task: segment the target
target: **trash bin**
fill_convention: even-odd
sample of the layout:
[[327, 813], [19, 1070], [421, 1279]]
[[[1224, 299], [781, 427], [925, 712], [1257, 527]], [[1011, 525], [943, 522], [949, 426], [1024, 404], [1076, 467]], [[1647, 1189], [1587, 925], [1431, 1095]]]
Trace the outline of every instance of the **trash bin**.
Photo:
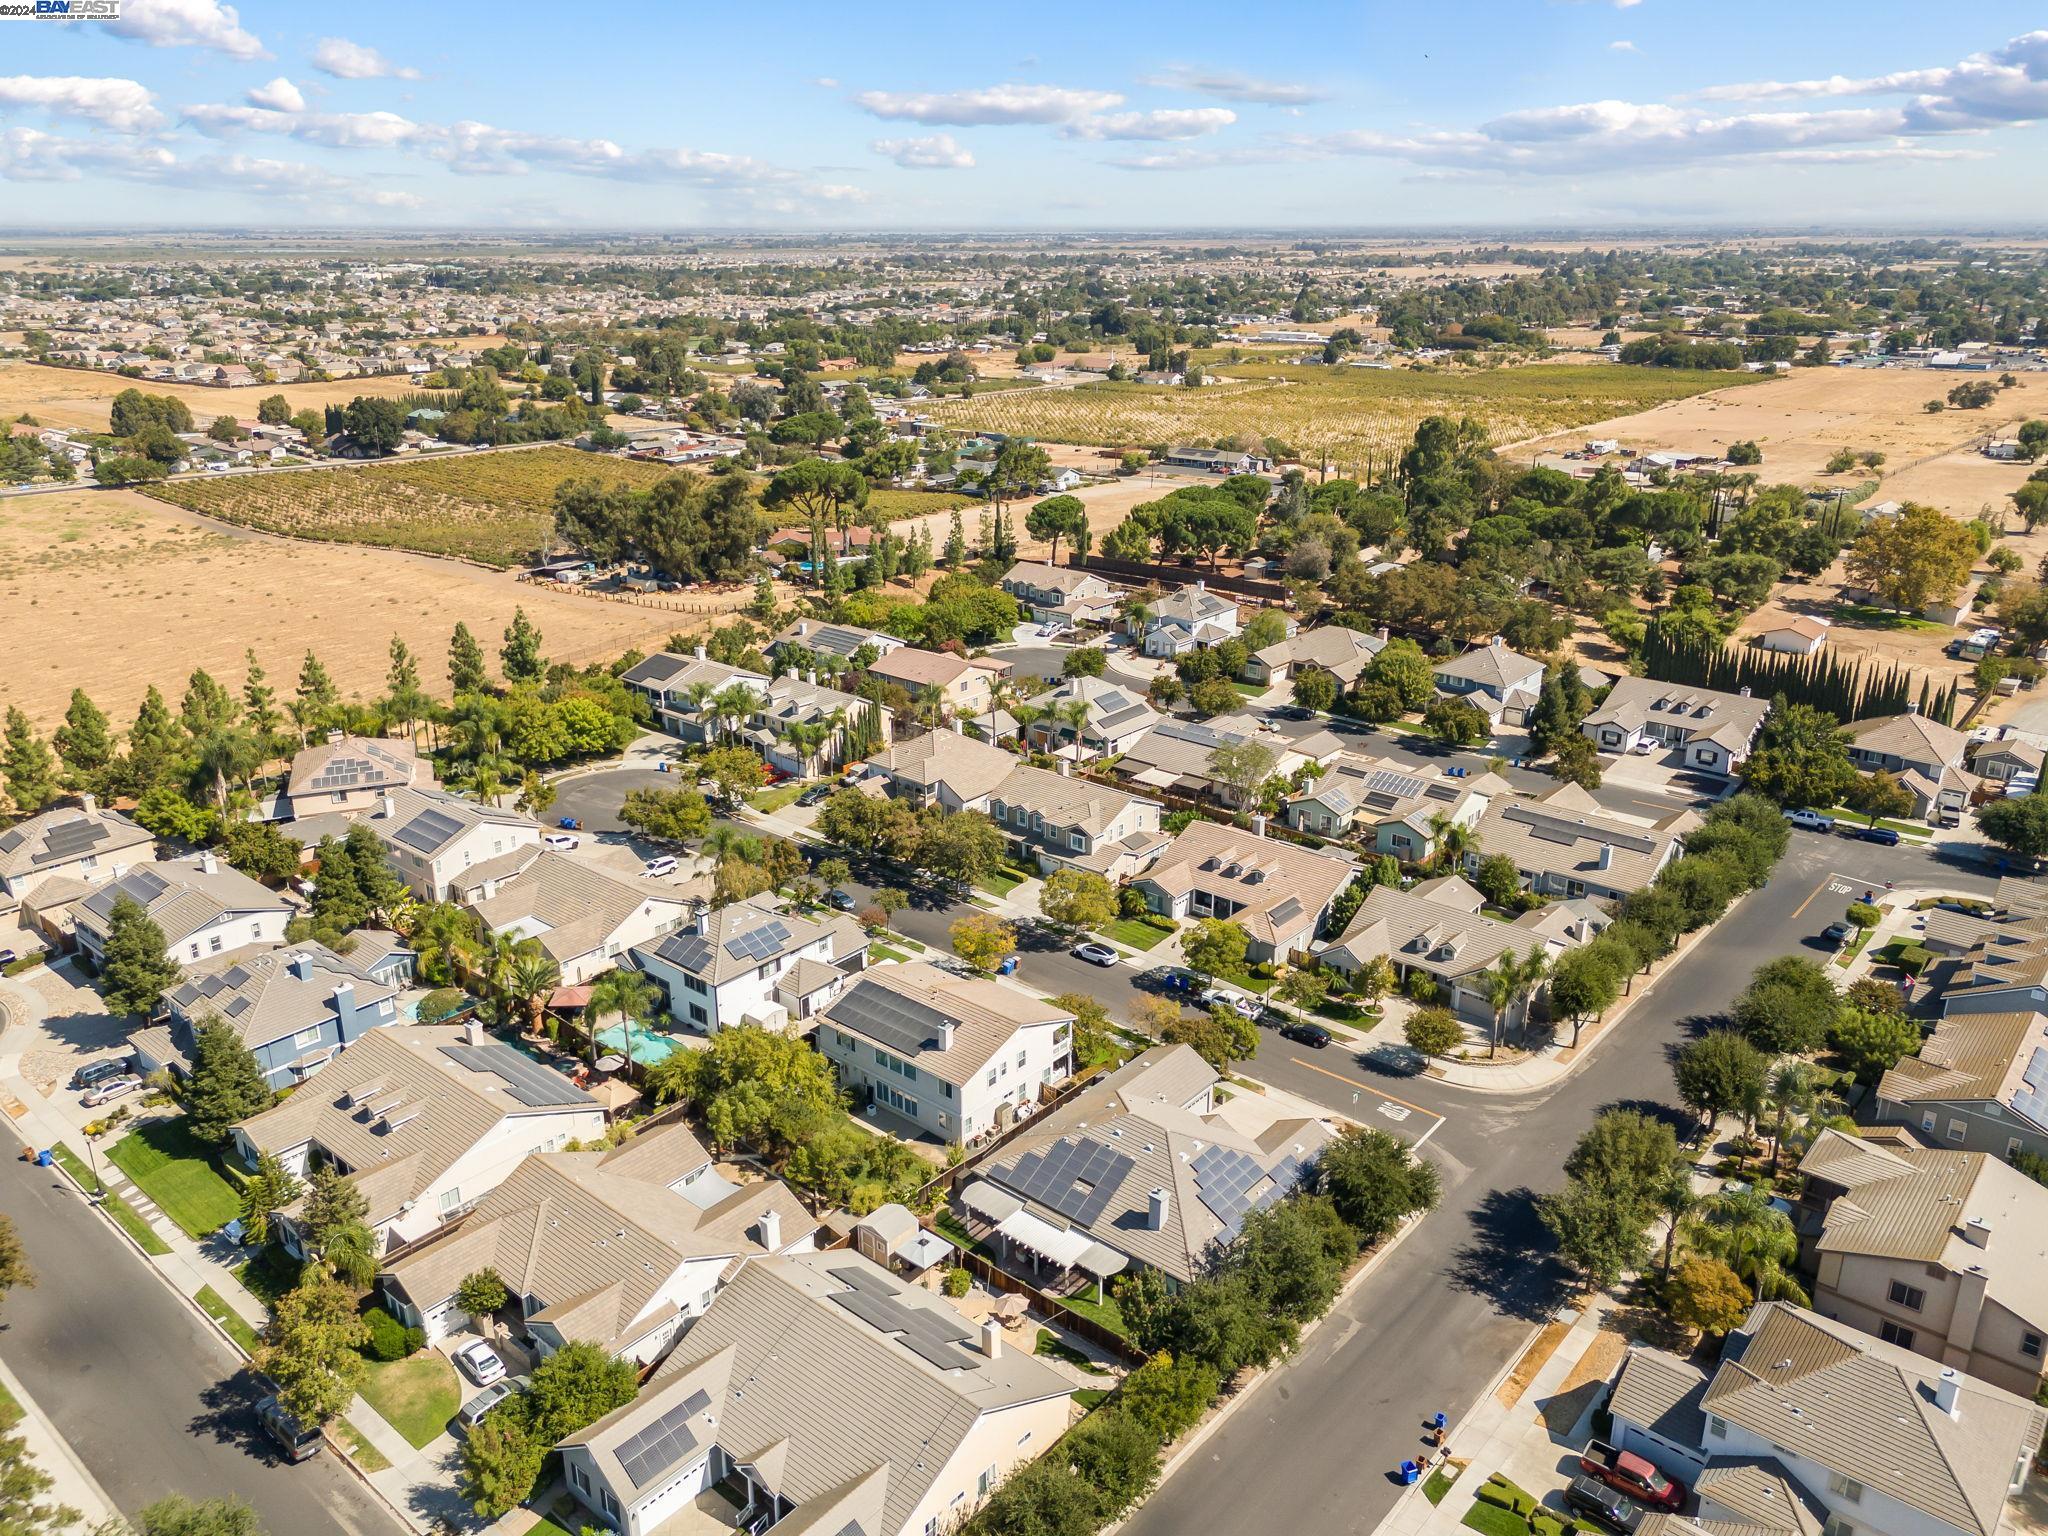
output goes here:
[[1447, 1417], [1444, 1412], [1440, 1411], [1435, 1414], [1431, 1423], [1431, 1428], [1440, 1431], [1447, 1429]]
[[38, 1151], [36, 1158], [37, 1166], [46, 1168], [54, 1165], [53, 1150], [43, 1149]]
[[1412, 1485], [1419, 1480], [1421, 1468], [1414, 1460], [1403, 1460], [1400, 1465], [1399, 1474], [1402, 1485]]

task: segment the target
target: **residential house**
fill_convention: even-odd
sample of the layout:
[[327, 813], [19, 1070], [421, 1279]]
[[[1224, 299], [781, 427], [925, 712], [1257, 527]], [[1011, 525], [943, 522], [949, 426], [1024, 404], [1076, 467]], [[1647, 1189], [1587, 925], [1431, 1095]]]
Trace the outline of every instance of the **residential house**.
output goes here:
[[82, 887], [96, 886], [124, 875], [132, 867], [154, 861], [154, 836], [118, 811], [100, 809], [94, 797], [86, 795], [76, 804], [48, 810], [22, 820], [0, 833], [0, 893], [11, 907], [50, 881], [62, 881]]
[[1169, 446], [1162, 461], [1170, 467], [1199, 469], [1223, 476], [1270, 471], [1272, 460], [1253, 453], [1232, 449], [1209, 448], [1185, 445]]
[[[1051, 690], [1032, 699], [1031, 704], [1041, 712], [1026, 733], [1035, 745], [1070, 756], [1103, 757], [1119, 754], [1164, 719], [1141, 694], [1118, 682], [1084, 675], [1066, 679]], [[1068, 714], [1079, 709], [1083, 722], [1077, 726]]]
[[1857, 720], [1846, 726], [1849, 759], [1862, 772], [1890, 772], [1914, 797], [1914, 815], [1922, 818], [1959, 816], [1968, 806], [1979, 780], [1965, 768], [1969, 743], [1967, 734], [1912, 710], [1904, 714]]
[[361, 820], [378, 836], [394, 873], [423, 900], [447, 900], [466, 872], [521, 849], [532, 849], [541, 843], [542, 831], [537, 821], [521, 813], [458, 797], [439, 789], [415, 788], [394, 789], [379, 795], [375, 809]]
[[1438, 693], [1449, 697], [1466, 699], [1486, 712], [1494, 730], [1525, 725], [1540, 693], [1545, 663], [1514, 651], [1497, 638], [1456, 658], [1437, 663], [1432, 668]]
[[1160, 829], [1161, 803], [1094, 782], [1018, 763], [987, 797], [987, 813], [1010, 838], [1012, 857], [1033, 862], [1045, 874], [1069, 867], [1098, 873], [1117, 883], [1149, 867], [1171, 840]]
[[1063, 622], [1069, 626], [1108, 625], [1114, 618], [1124, 591], [1100, 575], [1072, 567], [1058, 567], [1040, 562], [1016, 562], [1001, 580], [1001, 588], [1019, 601], [1040, 624]]
[[968, 810], [986, 811], [993, 791], [1018, 767], [1018, 758], [1012, 752], [965, 735], [958, 730], [936, 730], [893, 745], [866, 760], [870, 774], [885, 775], [889, 794], [918, 806], [936, 805], [949, 812]]
[[1998, 1536], [2020, 1528], [2010, 1501], [2026, 1480], [2044, 1425], [2044, 1411], [2028, 1400], [1811, 1311], [1777, 1301], [1760, 1304], [1728, 1341], [1711, 1377], [1676, 1356], [1640, 1347], [1630, 1350], [1609, 1399], [1615, 1443], [1691, 1484], [1699, 1505], [1690, 1516], [1651, 1516], [1642, 1528], [1652, 1536], [1735, 1531], [1770, 1536]]
[[563, 986], [578, 986], [615, 967], [627, 950], [679, 928], [695, 914], [697, 902], [680, 894], [677, 887], [635, 875], [618, 873], [550, 851], [527, 847], [475, 867], [458, 877], [450, 894], [492, 932], [519, 940], [534, 940], [559, 969]]
[[1335, 850], [1313, 849], [1263, 836], [1262, 818], [1255, 818], [1255, 831], [1200, 819], [1188, 825], [1135, 885], [1151, 910], [1178, 920], [1225, 919], [1248, 935], [1248, 961], [1283, 961], [1310, 948], [1335, 897], [1358, 873], [1353, 861]]
[[1184, 797], [1207, 799], [1231, 807], [1260, 803], [1261, 784], [1245, 790], [1218, 777], [1210, 761], [1219, 749], [1264, 745], [1273, 759], [1267, 778], [1287, 779], [1311, 759], [1253, 717], [1220, 717], [1203, 723], [1169, 716], [1127, 746], [1115, 764], [1115, 773], [1143, 787], [1170, 791]]
[[471, 1322], [455, 1298], [463, 1277], [490, 1269], [503, 1279], [522, 1332], [543, 1357], [571, 1343], [588, 1343], [614, 1356], [646, 1366], [712, 1304], [720, 1286], [751, 1261], [814, 1249], [816, 1224], [788, 1186], [774, 1179], [735, 1185], [716, 1171], [709, 1153], [686, 1127], [673, 1124], [602, 1151], [539, 1151], [525, 1157], [452, 1230], [398, 1257], [379, 1276], [379, 1287], [395, 1315], [437, 1341]]
[[1736, 696], [1695, 685], [1665, 683], [1651, 678], [1623, 677], [1615, 683], [1606, 700], [1582, 722], [1581, 730], [1601, 752], [1631, 752], [1639, 742], [1680, 750], [1685, 768], [1732, 777], [1738, 773], [1770, 708], [1770, 700], [1752, 698], [1746, 691]]
[[2033, 733], [2023, 732], [2011, 726], [1995, 727], [1986, 735], [1971, 742], [1967, 768], [1985, 782], [2007, 787], [2008, 792], [2016, 783], [2037, 787], [2048, 757], [2048, 744]]
[[316, 815], [355, 815], [376, 810], [383, 795], [402, 788], [436, 788], [432, 766], [419, 758], [411, 742], [400, 739], [351, 737], [334, 730], [322, 741], [295, 754], [288, 772], [280, 815], [294, 820]]
[[250, 1170], [268, 1153], [303, 1178], [314, 1158], [346, 1175], [365, 1199], [369, 1224], [383, 1250], [408, 1243], [465, 1213], [534, 1152], [558, 1150], [571, 1140], [596, 1140], [606, 1132], [602, 1105], [562, 1076], [475, 1026], [401, 1025], [372, 1029], [334, 1056], [282, 1102], [234, 1126], [234, 1150]]
[[777, 1029], [805, 1029], [866, 963], [866, 936], [850, 918], [835, 916], [817, 920], [775, 911], [765, 895], [709, 911], [663, 938], [636, 946], [631, 961], [665, 991], [667, 1012], [686, 1029], [706, 1036], [746, 1022]]
[[1702, 823], [1698, 814], [1680, 809], [1654, 821], [1605, 809], [1579, 785], [1564, 783], [1538, 797], [1511, 796], [1494, 799], [1476, 822], [1466, 860], [1466, 874], [1475, 875], [1482, 857], [1503, 856], [1513, 861], [1526, 887], [1543, 895], [1613, 901], [1645, 886], [1680, 852], [1684, 836]]
[[[1481, 979], [1505, 955], [1525, 956], [1535, 950], [1551, 958], [1594, 938], [1612, 919], [1591, 900], [1551, 903], [1509, 920], [1485, 913], [1482, 893], [1461, 878], [1446, 875], [1405, 890], [1391, 886], [1375, 886], [1336, 942], [1318, 957], [1327, 965], [1353, 975], [1379, 957], [1389, 960], [1401, 981], [1418, 972], [1436, 981], [1442, 1002], [1462, 1018], [1490, 1025], [1495, 1015]], [[1510, 1027], [1521, 1020], [1526, 1003], [1511, 1011], [1502, 1022]]]
[[928, 690], [934, 691], [948, 717], [980, 716], [991, 708], [993, 686], [997, 681], [1008, 678], [1014, 670], [1012, 663], [991, 657], [974, 658], [904, 646], [883, 656], [867, 669], [868, 675], [902, 686], [915, 698], [922, 698]]
[[1807, 1187], [1802, 1203], [1818, 1211], [1821, 1227], [1810, 1248], [1816, 1272], [1813, 1308], [1977, 1379], [2031, 1399], [2042, 1382], [2048, 1310], [2048, 1188], [1985, 1153], [1873, 1140], [1826, 1128], [1799, 1162]]
[[1246, 1212], [1273, 1204], [1297, 1188], [1333, 1135], [1326, 1122], [1280, 1113], [1254, 1095], [1219, 1095], [1223, 1079], [1188, 1045], [1153, 1047], [1028, 1125], [960, 1187], [955, 1205], [983, 1241], [1049, 1289], [1064, 1290], [1143, 1265], [1178, 1288], [1204, 1272], [1214, 1247], [1235, 1240]]
[[[628, 1536], [697, 1529], [782, 1530], [796, 1536], [926, 1536], [957, 1528], [1004, 1478], [1056, 1442], [1070, 1424], [1072, 1381], [1049, 1364], [1004, 1343], [999, 1322], [970, 1323], [946, 1298], [900, 1281], [855, 1251], [838, 1250], [751, 1262], [721, 1291], [635, 1400], [564, 1440], [558, 1448], [569, 1491], [597, 1523]], [[745, 1505], [736, 1507], [715, 1490], [737, 1484]]]
[[1349, 688], [1388, 641], [1386, 629], [1370, 632], [1333, 624], [1302, 632], [1252, 654], [1247, 663], [1245, 677], [1254, 684], [1265, 684], [1297, 677], [1304, 669], [1317, 668], [1331, 673], [1343, 688]]
[[1007, 1128], [1073, 1074], [1073, 1014], [992, 979], [964, 978], [919, 961], [879, 967], [858, 977], [821, 1012], [816, 1047], [835, 1067], [844, 1086], [867, 1097], [921, 1134], [964, 1145]]
[[1411, 767], [1398, 761], [1345, 752], [1329, 761], [1322, 774], [1284, 802], [1284, 818], [1295, 830], [1329, 838], [1356, 838], [1373, 854], [1389, 854], [1406, 864], [1424, 863], [1434, 856], [1443, 827], [1472, 825], [1495, 800], [1514, 793], [1509, 783], [1494, 773], [1458, 776]]
[[1810, 656], [1818, 652], [1828, 639], [1830, 628], [1829, 619], [1802, 615], [1789, 615], [1769, 623], [1755, 634], [1754, 639], [1758, 648], [1783, 654]]
[[[686, 741], [705, 743], [728, 738], [756, 749], [772, 767], [800, 778], [821, 768], [835, 769], [846, 761], [854, 721], [869, 720], [878, 738], [886, 744], [894, 734], [890, 716], [869, 701], [816, 681], [814, 676], [788, 674], [775, 678], [704, 658], [701, 646], [693, 659], [666, 653], [646, 659], [622, 675], [622, 681], [647, 695], [655, 706], [657, 723], [664, 732]], [[819, 745], [807, 752], [790, 736], [793, 727], [823, 730]], [[728, 713], [721, 699], [735, 697], [743, 691], [752, 705], [745, 714]]]
[[885, 633], [850, 625], [829, 624], [815, 619], [797, 619], [779, 632], [770, 643], [770, 655], [796, 651], [851, 660], [863, 647], [871, 647], [880, 656], [907, 646], [907, 641]]
[[1240, 632], [1239, 608], [1235, 599], [1211, 590], [1200, 580], [1150, 604], [1142, 645], [1145, 656], [1170, 659], [1229, 640]]
[[369, 1030], [396, 1024], [400, 983], [383, 979], [316, 941], [308, 941], [196, 971], [164, 997], [170, 1019], [129, 1037], [140, 1070], [146, 1074], [170, 1067], [189, 1074], [198, 1029], [211, 1020], [224, 1021], [253, 1055], [269, 1086], [276, 1091], [296, 1085]]
[[219, 861], [216, 855], [208, 851], [184, 858], [135, 865], [117, 879], [99, 884], [72, 909], [77, 938], [86, 957], [96, 969], [101, 963], [115, 905], [124, 897], [141, 907], [164, 933], [168, 956], [184, 968], [247, 950], [266, 950], [282, 943], [293, 910], [282, 896]]
[[[1978, 1151], [2008, 1160], [2019, 1153], [2048, 1158], [2048, 1000], [2044, 1000], [2044, 961], [2038, 950], [2006, 985], [1984, 988], [1974, 999], [1950, 993], [1944, 1000], [1949, 1010], [1926, 1039], [1918, 1055], [1905, 1057], [1880, 1078], [1871, 1115], [1880, 1124], [1912, 1124], [1929, 1141], [1953, 1150]], [[1958, 1008], [1959, 1001], [1987, 1006]]]

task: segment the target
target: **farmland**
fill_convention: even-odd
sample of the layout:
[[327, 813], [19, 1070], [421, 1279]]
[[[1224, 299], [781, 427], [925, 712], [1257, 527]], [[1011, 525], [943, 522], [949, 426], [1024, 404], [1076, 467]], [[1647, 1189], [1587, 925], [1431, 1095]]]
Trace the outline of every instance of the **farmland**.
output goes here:
[[191, 511], [262, 531], [335, 542], [373, 545], [466, 559], [503, 569], [531, 561], [552, 527], [552, 498], [557, 485], [572, 478], [597, 478], [608, 484], [647, 487], [671, 472], [660, 466], [609, 457], [598, 458], [563, 446], [296, 472], [180, 480], [149, 487], [148, 494]]
[[0, 418], [11, 422], [25, 412], [43, 425], [103, 432], [108, 430], [111, 402], [120, 392], [131, 388], [184, 401], [202, 425], [223, 413], [245, 422], [254, 419], [261, 399], [276, 392], [284, 395], [294, 409], [321, 409], [330, 404], [345, 404], [358, 396], [387, 397], [417, 390], [420, 385], [402, 374], [345, 379], [322, 383], [271, 385], [232, 389], [141, 381], [111, 372], [59, 367], [14, 360], [0, 362]]
[[891, 521], [948, 511], [973, 504], [973, 498], [960, 493], [878, 488], [870, 491], [867, 507], [871, 512], [887, 516]]
[[1011, 432], [1053, 441], [1102, 445], [1156, 445], [1228, 437], [1277, 438], [1308, 457], [1326, 454], [1339, 465], [1405, 448], [1418, 422], [1433, 414], [1469, 415], [1483, 422], [1496, 442], [1505, 443], [1634, 412], [1665, 402], [1754, 381], [1745, 376], [1599, 365], [1554, 364], [1458, 372], [1305, 367], [1250, 362], [1224, 366], [1222, 381], [1197, 389], [1105, 382], [1064, 389], [933, 404], [929, 414], [950, 425]]

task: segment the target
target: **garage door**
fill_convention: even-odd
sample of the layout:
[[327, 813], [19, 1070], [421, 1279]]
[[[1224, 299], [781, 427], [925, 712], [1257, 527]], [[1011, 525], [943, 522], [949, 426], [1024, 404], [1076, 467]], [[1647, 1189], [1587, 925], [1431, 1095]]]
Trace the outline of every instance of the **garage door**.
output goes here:
[[708, 1455], [653, 1493], [649, 1500], [635, 1511], [635, 1526], [643, 1532], [653, 1528], [682, 1508], [703, 1491], [706, 1485], [709, 1460]]

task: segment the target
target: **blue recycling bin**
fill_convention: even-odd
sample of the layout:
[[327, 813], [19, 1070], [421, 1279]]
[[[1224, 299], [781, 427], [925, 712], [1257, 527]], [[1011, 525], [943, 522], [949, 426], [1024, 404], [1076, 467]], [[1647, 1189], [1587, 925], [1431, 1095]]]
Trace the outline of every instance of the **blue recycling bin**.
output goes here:
[[47, 1168], [53, 1166], [54, 1159], [52, 1149], [43, 1149], [37, 1152], [36, 1161], [38, 1166]]
[[1401, 1482], [1404, 1486], [1414, 1484], [1419, 1480], [1421, 1468], [1418, 1463], [1412, 1460], [1403, 1460], [1400, 1465], [1399, 1473]]
[[1432, 1428], [1441, 1431], [1447, 1429], [1447, 1417], [1444, 1412], [1440, 1411], [1434, 1415], [1432, 1422]]

